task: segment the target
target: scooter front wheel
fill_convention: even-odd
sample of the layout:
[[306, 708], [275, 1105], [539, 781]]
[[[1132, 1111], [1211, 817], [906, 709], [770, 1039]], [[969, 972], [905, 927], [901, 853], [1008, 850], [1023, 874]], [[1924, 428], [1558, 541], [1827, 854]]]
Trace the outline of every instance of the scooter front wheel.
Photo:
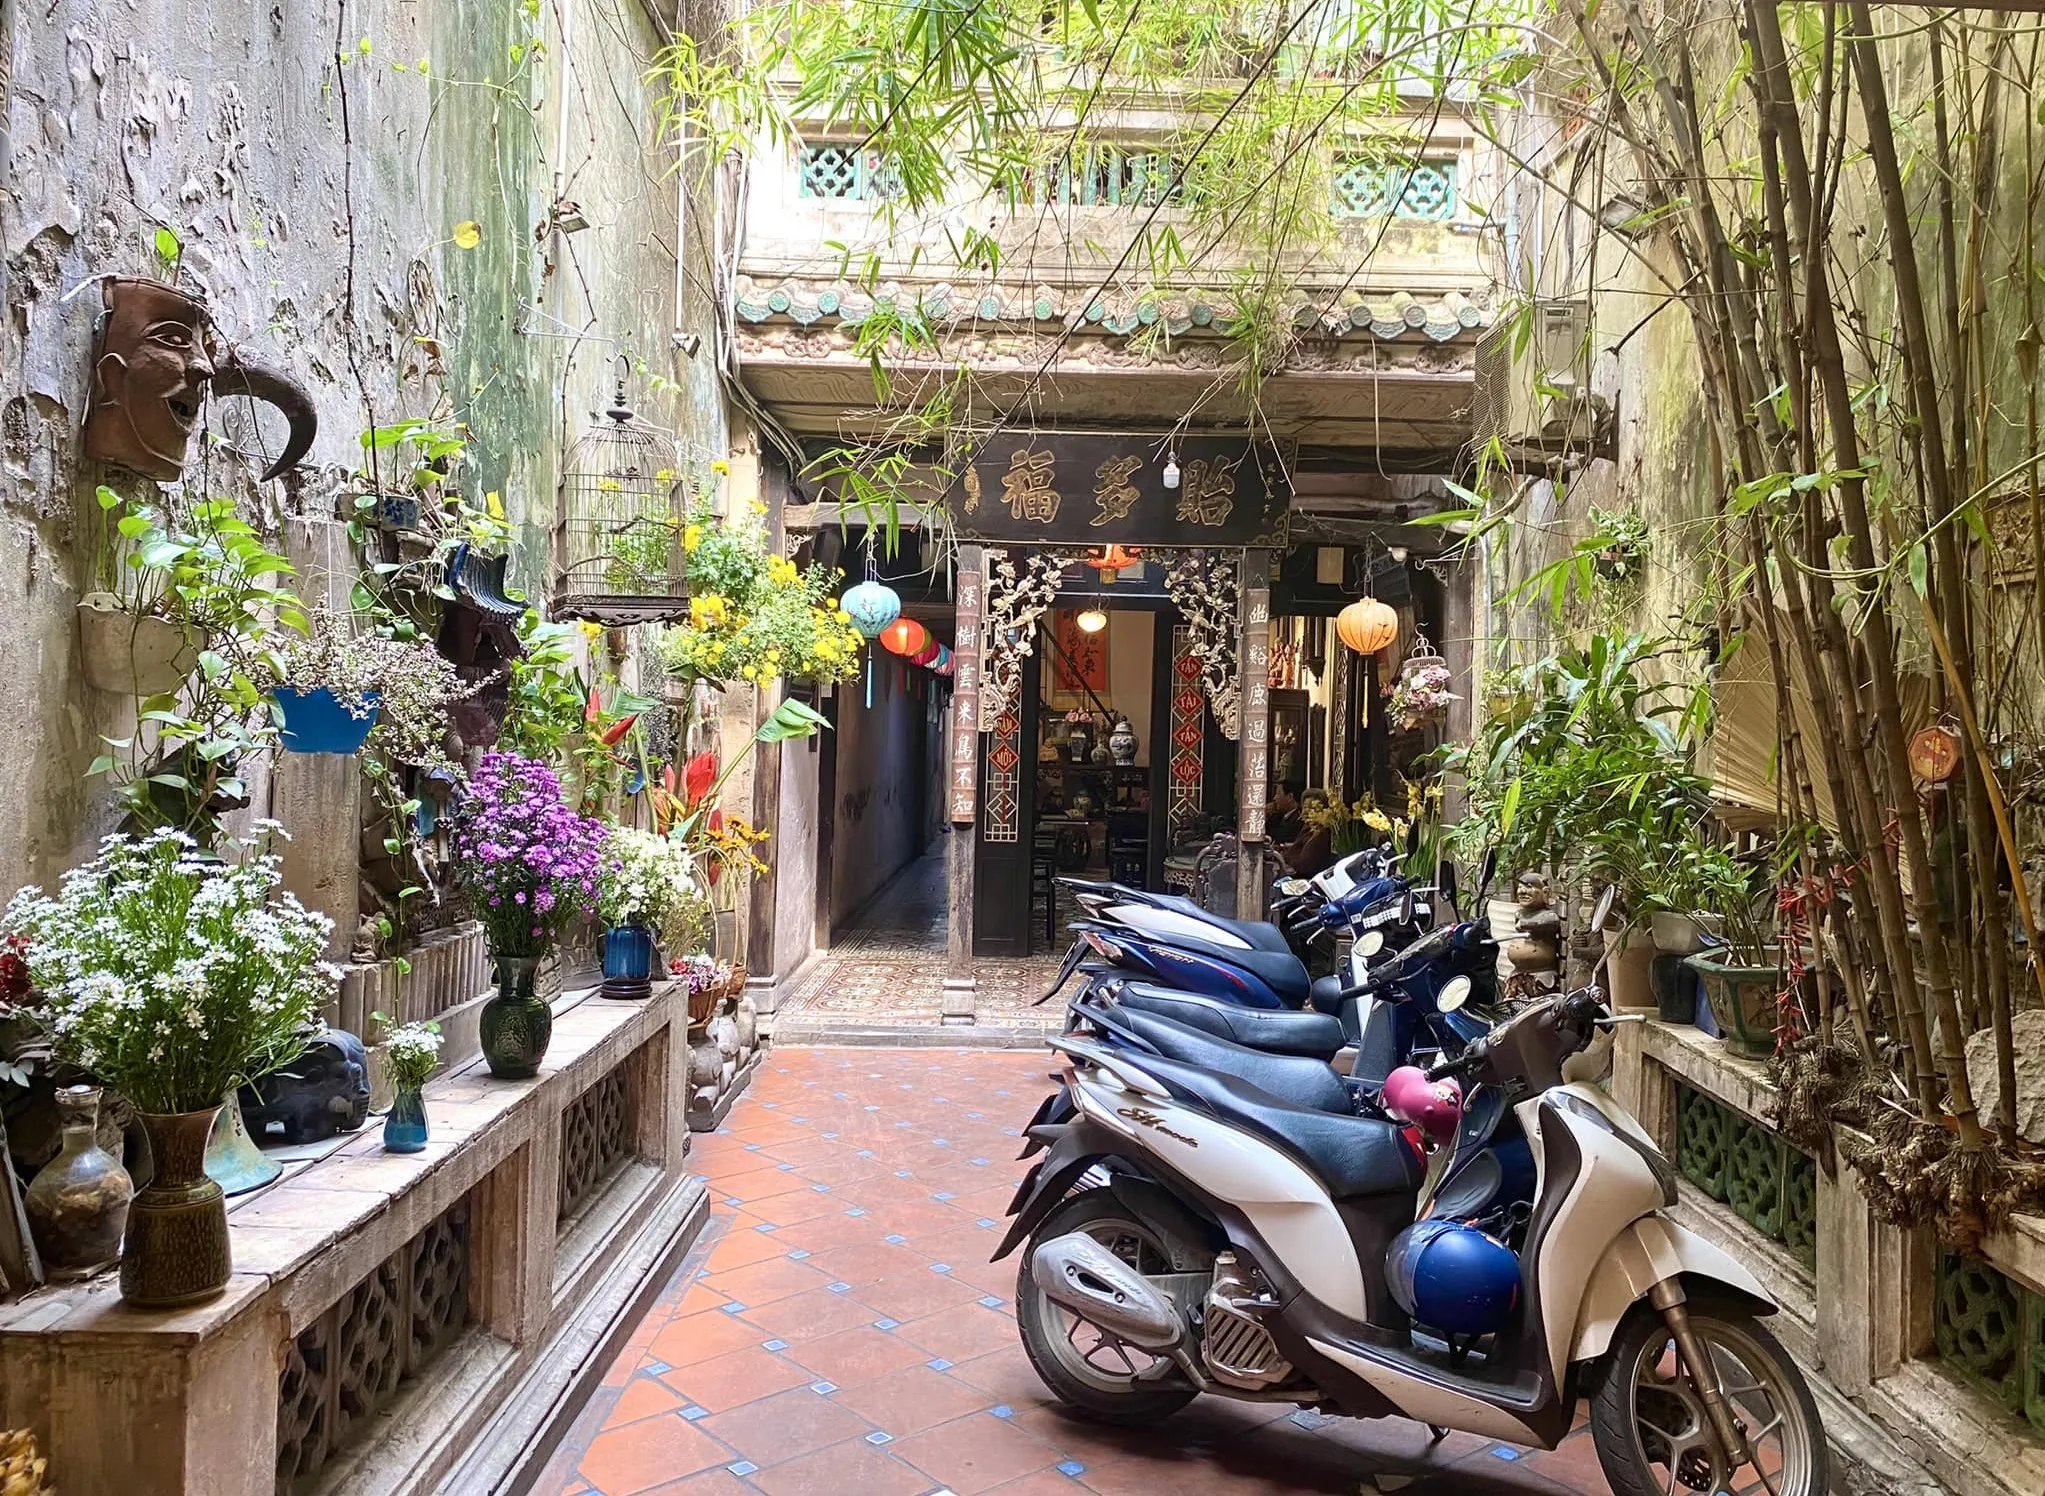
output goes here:
[[1020, 1266], [1016, 1295], [1018, 1324], [1025, 1353], [1045, 1386], [1064, 1404], [1095, 1420], [1122, 1425], [1145, 1424], [1176, 1412], [1198, 1395], [1192, 1387], [1148, 1384], [1143, 1375], [1158, 1370], [1159, 1358], [1093, 1325], [1048, 1298], [1033, 1280], [1030, 1263], [1037, 1244], [1073, 1232], [1086, 1233], [1142, 1274], [1170, 1273], [1169, 1257], [1153, 1232], [1116, 1201], [1110, 1189], [1081, 1190], [1054, 1209], [1033, 1235]]
[[1750, 1459], [1735, 1467], [1714, 1436], [1708, 1412], [1662, 1315], [1644, 1303], [1636, 1306], [1617, 1332], [1591, 1397], [1590, 1422], [1600, 1461], [1615, 1496], [1661, 1496], [1688, 1491], [1710, 1493], [1752, 1489], [1776, 1496], [1825, 1496], [1829, 1488], [1829, 1453], [1815, 1402], [1799, 1367], [1756, 1316], [1729, 1300], [1701, 1293], [1685, 1305], [1691, 1328], [1711, 1358], [1723, 1395], [1749, 1447]]

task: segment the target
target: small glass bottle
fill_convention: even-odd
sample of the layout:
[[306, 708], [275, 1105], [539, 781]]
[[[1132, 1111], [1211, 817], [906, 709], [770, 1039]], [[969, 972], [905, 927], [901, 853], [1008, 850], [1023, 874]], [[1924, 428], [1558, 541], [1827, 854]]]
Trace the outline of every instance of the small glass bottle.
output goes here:
[[38, 1173], [26, 1192], [25, 1204], [33, 1239], [46, 1267], [60, 1273], [81, 1274], [117, 1260], [134, 1190], [131, 1179], [118, 1160], [98, 1145], [97, 1125], [100, 1089], [83, 1085], [60, 1088], [55, 1097], [62, 1130], [61, 1151]]

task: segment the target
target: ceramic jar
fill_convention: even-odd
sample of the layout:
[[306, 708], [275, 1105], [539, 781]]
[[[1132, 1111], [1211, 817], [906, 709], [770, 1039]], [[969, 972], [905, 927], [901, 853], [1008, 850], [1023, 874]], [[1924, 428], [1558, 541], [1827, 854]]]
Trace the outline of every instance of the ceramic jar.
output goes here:
[[491, 1074], [502, 1079], [523, 1079], [535, 1076], [551, 1040], [552, 1016], [548, 1003], [536, 995], [535, 984], [542, 957], [496, 956], [498, 991], [483, 1007], [479, 1020], [481, 1048]]
[[61, 1151], [35, 1175], [24, 1200], [32, 1236], [46, 1267], [63, 1274], [86, 1273], [117, 1259], [134, 1191], [130, 1178], [117, 1159], [99, 1146], [96, 1134], [101, 1091], [83, 1085], [61, 1088], [55, 1095], [62, 1131]]
[[384, 1126], [383, 1138], [385, 1150], [397, 1153], [416, 1153], [424, 1150], [429, 1136], [429, 1126], [421, 1089], [417, 1087], [401, 1087], [396, 1090], [392, 1107]]
[[121, 1263], [121, 1295], [131, 1306], [153, 1308], [175, 1307], [215, 1297], [226, 1288], [232, 1271], [224, 1190], [204, 1171], [206, 1149], [219, 1108], [217, 1104], [192, 1112], [139, 1116], [152, 1148], [155, 1172], [150, 1184], [135, 1195], [128, 1214]]

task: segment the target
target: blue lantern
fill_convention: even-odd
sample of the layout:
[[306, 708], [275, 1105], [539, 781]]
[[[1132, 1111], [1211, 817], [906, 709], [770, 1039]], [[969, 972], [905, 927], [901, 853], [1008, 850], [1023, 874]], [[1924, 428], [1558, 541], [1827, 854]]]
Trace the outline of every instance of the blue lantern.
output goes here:
[[842, 595], [841, 608], [851, 616], [852, 623], [867, 640], [873, 640], [900, 616], [902, 605], [898, 594], [884, 583], [868, 578], [849, 589]]

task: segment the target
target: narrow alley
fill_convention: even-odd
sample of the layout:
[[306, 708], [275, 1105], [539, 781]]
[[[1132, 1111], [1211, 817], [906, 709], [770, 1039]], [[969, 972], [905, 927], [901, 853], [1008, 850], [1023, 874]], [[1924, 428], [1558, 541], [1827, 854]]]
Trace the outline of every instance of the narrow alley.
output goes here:
[[1402, 1420], [1361, 1423], [1294, 1408], [1203, 1399], [1152, 1429], [1126, 1430], [1083, 1422], [1057, 1408], [1025, 1360], [1013, 1316], [1016, 1258], [989, 1263], [1018, 1180], [1018, 1132], [1046, 1089], [1047, 1053], [780, 1048], [719, 1132], [699, 1139], [693, 1156], [709, 1184], [713, 1221], [606, 1377], [539, 1488], [548, 1496], [974, 1496], [1261, 1496], [1408, 1492], [1408, 1496], [1609, 1496], [1583, 1425], [1554, 1452], [1534, 1452], [1454, 1432], [1435, 1445], [1424, 1425]]

